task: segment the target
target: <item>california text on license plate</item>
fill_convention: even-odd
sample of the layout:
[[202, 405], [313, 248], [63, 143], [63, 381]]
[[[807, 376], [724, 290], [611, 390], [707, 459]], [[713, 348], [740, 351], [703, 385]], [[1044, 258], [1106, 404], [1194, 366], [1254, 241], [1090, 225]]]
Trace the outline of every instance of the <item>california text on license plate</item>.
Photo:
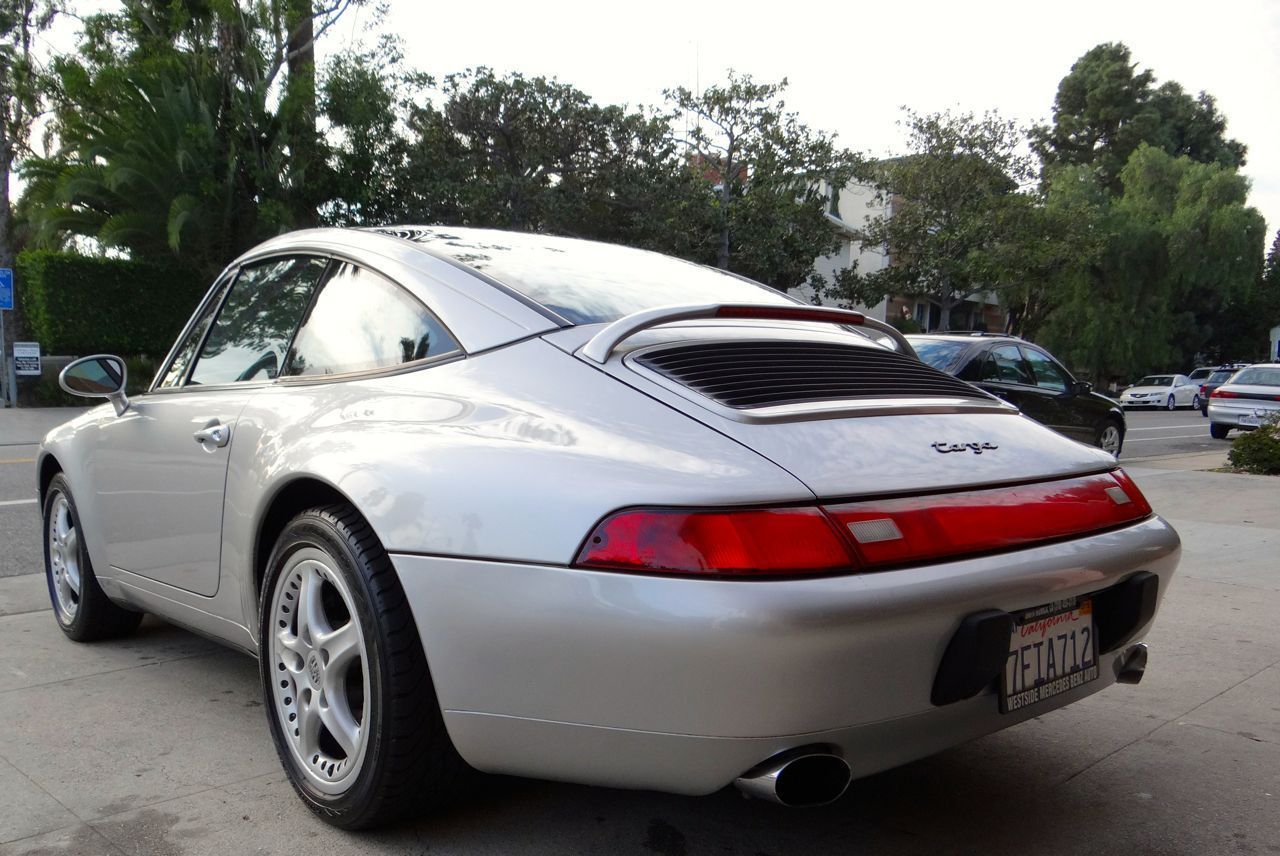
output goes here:
[[1002, 713], [1018, 710], [1043, 701], [1097, 679], [1099, 674], [1091, 599], [1083, 597], [1059, 601], [1016, 614], [1000, 695], [1000, 709]]

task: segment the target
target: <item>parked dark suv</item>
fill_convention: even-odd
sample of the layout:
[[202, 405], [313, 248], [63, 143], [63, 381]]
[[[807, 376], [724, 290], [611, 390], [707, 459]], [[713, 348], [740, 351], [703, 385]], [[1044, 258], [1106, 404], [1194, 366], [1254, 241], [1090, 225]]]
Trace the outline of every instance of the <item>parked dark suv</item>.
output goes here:
[[1119, 457], [1127, 427], [1123, 411], [1116, 401], [1094, 392], [1090, 383], [1078, 381], [1056, 360], [1043, 349], [1016, 337], [988, 334], [942, 333], [907, 336], [921, 358], [935, 368], [948, 372], [1016, 405], [1026, 415], [1076, 440], [1099, 447]]

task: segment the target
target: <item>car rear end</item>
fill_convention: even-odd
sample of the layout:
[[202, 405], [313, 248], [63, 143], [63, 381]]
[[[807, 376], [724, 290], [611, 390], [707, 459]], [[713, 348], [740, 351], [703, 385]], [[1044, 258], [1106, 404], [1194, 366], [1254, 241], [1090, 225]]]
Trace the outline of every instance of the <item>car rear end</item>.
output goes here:
[[[747, 792], [790, 803], [823, 802], [849, 781], [1014, 724], [1141, 674], [1146, 654], [1140, 643], [1176, 568], [1180, 541], [1108, 454], [1065, 438], [975, 387], [920, 362], [898, 332], [858, 313], [803, 306], [755, 283], [651, 254], [549, 237], [411, 229], [413, 242], [469, 266], [553, 313], [561, 328], [453, 366], [469, 409], [438, 431], [486, 438], [484, 474], [502, 472], [502, 484], [469, 486], [524, 516], [473, 515], [465, 536], [390, 551], [415, 615], [450, 736], [465, 760], [483, 771], [702, 795], [736, 782]], [[435, 462], [426, 476], [437, 478], [475, 447]], [[519, 426], [509, 442], [496, 425]]]
[[567, 355], [706, 426], [796, 477], [812, 492], [812, 500], [689, 507], [642, 498], [605, 509], [563, 565], [397, 557], [428, 651], [449, 648], [449, 657], [431, 663], [452, 738], [467, 761], [483, 770], [699, 794], [731, 784], [785, 802], [821, 802], [838, 794], [847, 780], [924, 756], [1069, 703], [1115, 682], [1140, 678], [1146, 654], [1139, 644], [1178, 561], [1178, 538], [1108, 455], [1067, 440], [975, 388], [844, 329], [765, 319], [689, 321], [636, 332], [591, 356], [600, 327], [571, 328], [543, 337]]
[[1237, 429], [1251, 430], [1272, 421], [1280, 420], [1280, 364], [1259, 364], [1241, 370], [1233, 375], [1228, 382], [1213, 390], [1208, 406], [1208, 414], [1211, 424], [1224, 430]]

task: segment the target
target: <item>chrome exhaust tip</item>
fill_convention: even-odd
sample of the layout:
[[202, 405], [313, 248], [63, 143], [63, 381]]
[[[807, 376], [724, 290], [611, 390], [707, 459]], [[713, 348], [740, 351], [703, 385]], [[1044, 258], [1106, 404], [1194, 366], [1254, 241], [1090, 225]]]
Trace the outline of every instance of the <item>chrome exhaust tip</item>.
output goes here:
[[1148, 659], [1148, 646], [1144, 643], [1138, 643], [1124, 649], [1120, 657], [1115, 660], [1116, 677], [1117, 683], [1132, 684], [1139, 684], [1144, 674]]
[[790, 807], [809, 807], [826, 805], [838, 799], [847, 788], [851, 779], [851, 770], [847, 762], [838, 756], [822, 750], [804, 749], [783, 753], [754, 768], [735, 780], [734, 785], [746, 795], [766, 800]]

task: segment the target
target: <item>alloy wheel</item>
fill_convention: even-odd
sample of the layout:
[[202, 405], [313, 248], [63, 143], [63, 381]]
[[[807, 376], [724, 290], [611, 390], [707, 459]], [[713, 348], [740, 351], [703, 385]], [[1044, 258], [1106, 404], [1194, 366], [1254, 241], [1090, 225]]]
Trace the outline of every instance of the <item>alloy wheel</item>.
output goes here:
[[1167, 400], [1166, 409], [1169, 411], [1174, 411], [1176, 408], [1176, 400], [1174, 396], [1170, 395]]
[[1113, 423], [1108, 423], [1101, 432], [1099, 438], [1099, 444], [1102, 449], [1110, 454], [1114, 457], [1118, 457], [1121, 446], [1122, 435], [1118, 426]]
[[354, 601], [345, 579], [334, 569], [335, 561], [322, 550], [308, 546], [295, 552], [277, 579], [271, 606], [270, 664], [275, 717], [299, 767], [311, 784], [322, 793], [336, 795], [346, 791], [359, 773], [369, 742], [370, 703], [368, 651]]
[[49, 516], [47, 537], [55, 605], [61, 621], [68, 625], [75, 619], [80, 603], [83, 580], [80, 561], [79, 537], [69, 501], [65, 495], [60, 493], [55, 500]]

